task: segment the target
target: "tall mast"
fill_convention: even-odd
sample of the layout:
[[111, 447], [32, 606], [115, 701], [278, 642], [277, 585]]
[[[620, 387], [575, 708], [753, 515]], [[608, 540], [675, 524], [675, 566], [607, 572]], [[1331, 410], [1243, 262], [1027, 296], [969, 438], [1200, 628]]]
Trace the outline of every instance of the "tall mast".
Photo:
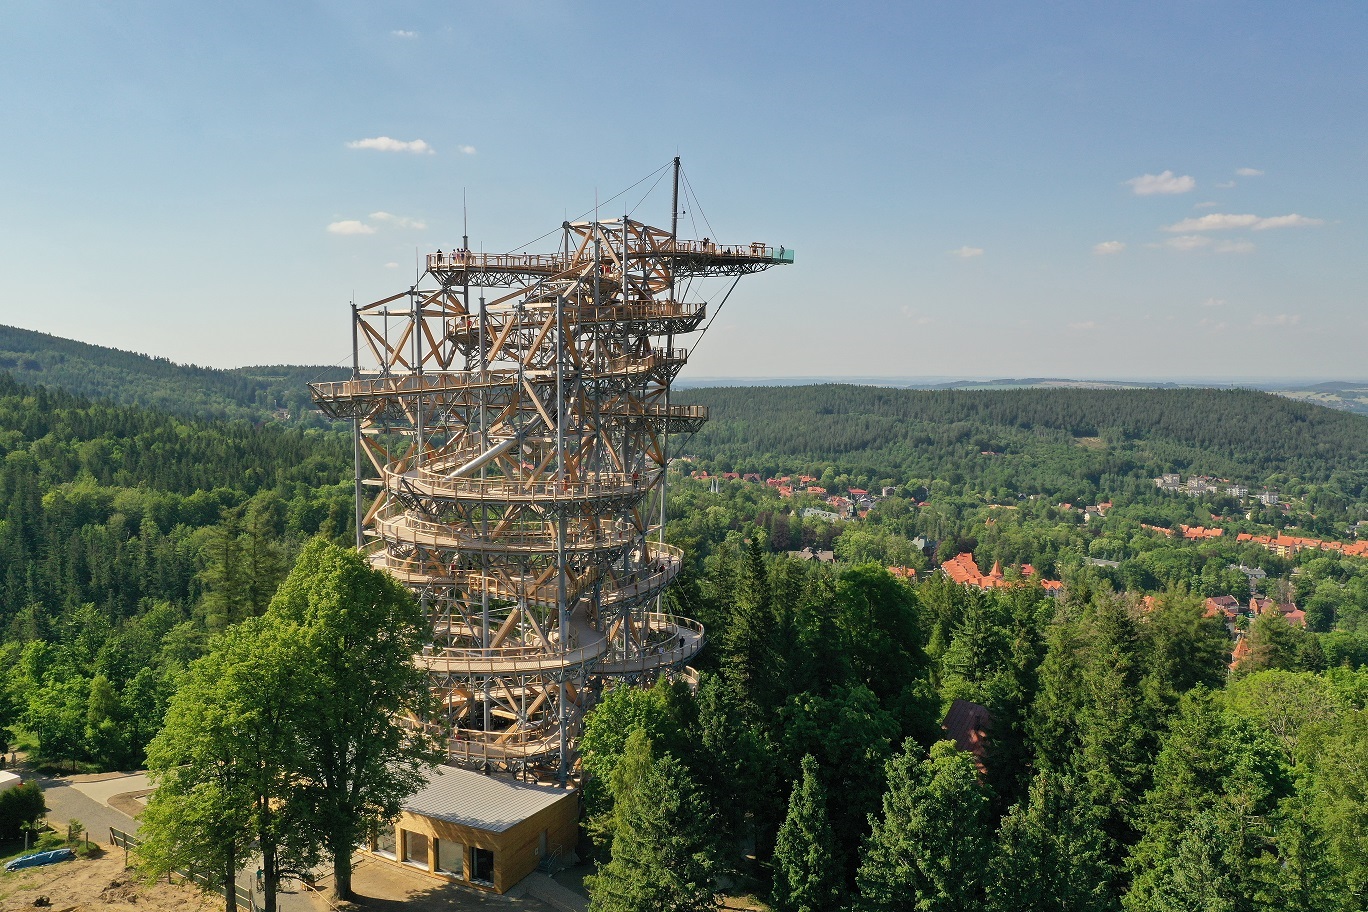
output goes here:
[[[677, 238], [678, 206], [679, 184], [681, 161], [680, 157], [676, 156], [673, 160], [673, 187], [672, 202], [671, 225], [671, 241], [674, 242]], [[673, 282], [673, 273], [671, 278]]]

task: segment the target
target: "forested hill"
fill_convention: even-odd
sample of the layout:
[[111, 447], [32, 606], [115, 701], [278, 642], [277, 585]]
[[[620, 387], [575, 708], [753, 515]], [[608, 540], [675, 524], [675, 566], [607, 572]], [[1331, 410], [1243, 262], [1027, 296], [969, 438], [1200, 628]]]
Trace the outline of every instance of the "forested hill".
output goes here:
[[1352, 496], [1361, 495], [1368, 480], [1368, 419], [1251, 390], [1171, 389], [1097, 390], [1088, 389], [927, 391], [826, 384], [810, 386], [689, 389], [678, 399], [709, 406], [710, 423], [677, 451], [742, 466], [761, 460], [829, 462], [851, 467], [880, 467], [908, 478], [931, 479], [951, 475], [1015, 477], [1017, 483], [1030, 485], [1033, 477], [1051, 470], [1076, 477], [1155, 475], [1165, 471], [1209, 473], [1253, 484], [1282, 475], [1309, 483], [1334, 482]]
[[343, 379], [349, 373], [342, 368], [313, 366], [265, 366], [225, 370], [178, 364], [165, 359], [80, 342], [0, 324], [0, 372], [7, 371], [22, 383], [43, 385], [94, 398], [106, 398], [120, 404], [142, 406], [191, 417], [263, 419], [267, 416], [322, 425], [322, 416], [312, 409], [306, 385], [310, 381]]

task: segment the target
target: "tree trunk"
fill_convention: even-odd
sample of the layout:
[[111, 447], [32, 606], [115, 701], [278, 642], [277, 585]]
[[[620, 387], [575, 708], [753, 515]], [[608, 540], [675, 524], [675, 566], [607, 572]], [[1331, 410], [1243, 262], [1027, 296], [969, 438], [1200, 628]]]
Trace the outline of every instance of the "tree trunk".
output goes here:
[[349, 901], [353, 898], [351, 886], [352, 874], [352, 846], [348, 840], [344, 845], [338, 845], [339, 840], [333, 844], [333, 889], [331, 898], [336, 902]]
[[263, 835], [260, 840], [263, 862], [264, 883], [263, 888], [263, 912], [276, 912], [280, 875], [279, 875], [276, 846], [271, 840]]
[[235, 880], [237, 869], [236, 858], [231, 848], [225, 855], [224, 881], [225, 905], [225, 912], [237, 912], [236, 899], [236, 885]]

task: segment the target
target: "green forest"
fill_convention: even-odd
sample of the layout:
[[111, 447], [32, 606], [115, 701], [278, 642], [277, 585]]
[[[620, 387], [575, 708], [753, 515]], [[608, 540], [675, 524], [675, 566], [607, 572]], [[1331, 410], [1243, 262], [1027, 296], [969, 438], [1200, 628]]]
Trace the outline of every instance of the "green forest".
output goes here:
[[304, 541], [314, 536], [351, 540], [350, 439], [338, 432], [229, 421], [193, 420], [19, 384], [0, 372], [0, 728], [18, 726], [52, 761], [106, 768], [137, 767], [183, 671], [201, 653], [207, 633], [262, 612]]
[[0, 324], [0, 368], [30, 384], [39, 384], [85, 396], [156, 409], [185, 417], [288, 421], [322, 427], [325, 419], [312, 406], [306, 386], [307, 382], [338, 380], [350, 375], [347, 369], [323, 366], [265, 366], [223, 370], [178, 364], [166, 359], [76, 341]]
[[[781, 910], [1362, 910], [1368, 885], [1368, 561], [1315, 551], [1281, 558], [1234, 535], [1289, 530], [1340, 538], [1368, 515], [1368, 420], [1254, 392], [1189, 390], [907, 391], [823, 386], [686, 392], [714, 415], [698, 435], [676, 440], [667, 539], [686, 549], [686, 570], [668, 593], [669, 607], [709, 630], [696, 681], [608, 689], [586, 719], [582, 739], [585, 821], [598, 871], [587, 881], [594, 910], [714, 908], [719, 888]], [[225, 630], [266, 638], [286, 609], [276, 590], [312, 540], [353, 540], [350, 436], [327, 425], [264, 420], [284, 400], [230, 399], [243, 413], [157, 408], [39, 385], [41, 371], [17, 366], [0, 383], [0, 736], [59, 769], [114, 769], [182, 762], [154, 744], [168, 717], [192, 731], [196, 692], [215, 693], [211, 664], [234, 648]], [[834, 522], [801, 514], [823, 501], [802, 493], [786, 499], [765, 483], [692, 479], [691, 472], [806, 473], [834, 492], [861, 487], [881, 494], [863, 518]], [[1023, 562], [1065, 585], [1055, 598], [1034, 584], [974, 591], [928, 571], [963, 551], [1016, 577]], [[1237, 622], [1249, 655], [1231, 669], [1232, 631], [1203, 607], [1207, 595], [1293, 600], [1307, 612], [1305, 629], [1272, 614]], [[1152, 479], [1161, 472], [1203, 473], [1279, 490], [1287, 504], [1256, 507], [1221, 492], [1196, 498], [1157, 490]], [[954, 749], [939, 726], [956, 699], [982, 705], [992, 715], [982, 758]], [[1188, 524], [1226, 527], [1225, 537], [1193, 542], [1153, 531]], [[790, 556], [804, 547], [835, 552], [831, 564]], [[892, 576], [889, 565], [920, 570], [916, 583]]]
[[828, 384], [815, 386], [693, 389], [681, 391], [680, 400], [709, 406], [711, 419], [697, 435], [674, 446], [676, 453], [697, 455], [720, 471], [805, 472], [820, 477], [828, 467], [870, 487], [879, 484], [929, 484], [932, 480], [989, 493], [1059, 494], [1132, 482], [1143, 484], [1163, 472], [1210, 474], [1250, 484], [1299, 485], [1331, 492], [1346, 503], [1368, 501], [1368, 422], [1361, 417], [1250, 390], [1169, 389], [1103, 390], [1065, 389], [942, 391], [902, 390]]

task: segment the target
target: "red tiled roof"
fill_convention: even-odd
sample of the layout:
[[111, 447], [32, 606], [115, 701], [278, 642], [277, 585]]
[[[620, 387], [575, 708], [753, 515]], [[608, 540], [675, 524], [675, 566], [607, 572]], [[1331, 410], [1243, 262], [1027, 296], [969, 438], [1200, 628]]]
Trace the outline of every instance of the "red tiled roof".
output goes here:
[[992, 726], [992, 715], [985, 706], [962, 699], [955, 699], [940, 727], [959, 750], [969, 753], [974, 757], [974, 763], [980, 774], [987, 773], [986, 762], [988, 750], [988, 736]]

